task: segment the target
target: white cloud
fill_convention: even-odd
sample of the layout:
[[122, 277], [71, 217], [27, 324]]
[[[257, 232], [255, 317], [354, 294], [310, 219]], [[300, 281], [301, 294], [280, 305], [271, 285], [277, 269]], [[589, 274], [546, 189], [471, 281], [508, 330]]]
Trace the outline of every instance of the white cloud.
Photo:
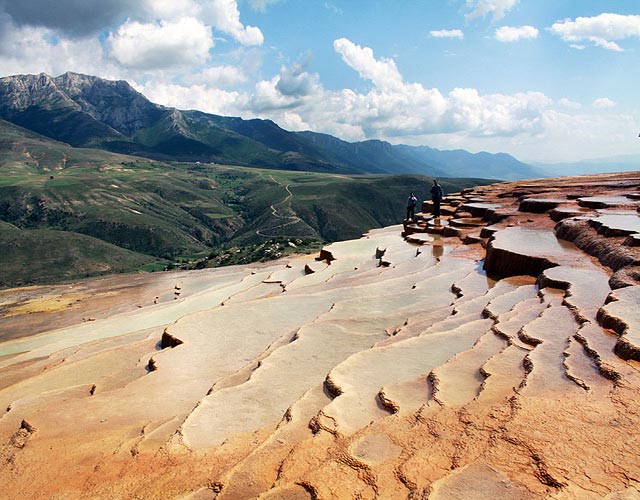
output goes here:
[[197, 17], [199, 9], [197, 1], [192, 0], [143, 0], [144, 9], [154, 18], [152, 20], [158, 19], [173, 20], [185, 17]]
[[617, 103], [614, 101], [608, 98], [604, 97], [605, 98], [599, 98], [594, 100], [593, 105], [594, 108], [599, 109], [607, 109], [615, 107]]
[[231, 88], [246, 82], [247, 77], [240, 67], [225, 65], [220, 66], [211, 66], [204, 69], [201, 72], [184, 78], [187, 83], [198, 84], [203, 84], [210, 87], [223, 88]]
[[[445, 96], [436, 88], [427, 88], [420, 84], [404, 82], [393, 61], [389, 59], [376, 60], [370, 48], [357, 46], [345, 38], [334, 42], [335, 51], [342, 55], [344, 62], [366, 79], [372, 81], [375, 87], [364, 94], [348, 89], [333, 91], [323, 88], [317, 76], [302, 72], [299, 68], [281, 69], [280, 74], [272, 79], [259, 82], [247, 103], [245, 113], [272, 119], [280, 124], [293, 123], [297, 129], [301, 127], [332, 134], [348, 140], [360, 140], [371, 138], [406, 141], [408, 137], [419, 138], [424, 145], [434, 133], [452, 136], [459, 134], [476, 137], [511, 137], [521, 134], [538, 134], [542, 130], [545, 113], [553, 102], [542, 93], [530, 92], [507, 95], [500, 94], [482, 95], [475, 89], [455, 89]], [[293, 77], [291, 90], [282, 85], [287, 77]], [[298, 91], [298, 77], [304, 91]]]
[[345, 38], [334, 40], [334, 49], [341, 55], [344, 62], [353, 69], [359, 73], [362, 78], [372, 81], [377, 88], [384, 89], [389, 89], [398, 88], [402, 83], [402, 78], [393, 60], [384, 58], [380, 60], [375, 59], [372, 49], [357, 45]]
[[480, 17], [483, 18], [490, 14], [491, 14], [494, 22], [503, 18], [507, 12], [514, 8], [518, 3], [519, 0], [466, 0], [467, 7], [472, 11], [464, 16], [468, 20]]
[[430, 35], [435, 38], [452, 38], [463, 39], [464, 35], [463, 31], [458, 29], [448, 30], [444, 29], [442, 30], [438, 30], [430, 31]]
[[153, 80], [143, 85], [133, 86], [153, 102], [180, 109], [195, 109], [214, 114], [237, 116], [237, 106], [240, 96], [237, 92], [230, 92], [201, 85], [185, 86]]
[[611, 13], [604, 13], [594, 17], [579, 17], [574, 21], [568, 19], [554, 23], [548, 30], [567, 42], [578, 42], [591, 41], [597, 46], [610, 50], [619, 51], [624, 51], [614, 40], [622, 40], [632, 37], [640, 37], [640, 15], [623, 15]]
[[208, 0], [200, 5], [201, 18], [205, 23], [209, 24], [223, 32], [230, 35], [241, 44], [249, 46], [254, 45], [262, 45], [264, 41], [263, 35], [259, 28], [251, 26], [244, 26], [240, 21], [240, 15], [236, 0]]
[[90, 74], [99, 74], [107, 78], [117, 78], [119, 74], [116, 67], [108, 61], [104, 60], [102, 53], [102, 46], [97, 38], [91, 37], [68, 38], [48, 28], [28, 26], [17, 27], [9, 17], [0, 13], [0, 71], [1, 75], [23, 74], [27, 73], [38, 74], [42, 72], [52, 75], [58, 75], [68, 71]]
[[301, 65], [295, 65], [290, 68], [282, 68], [279, 79], [276, 85], [277, 90], [283, 95], [294, 97], [301, 97], [311, 95], [315, 93], [319, 85], [319, 76], [316, 74], [311, 74], [303, 71]]
[[572, 109], [579, 109], [583, 106], [579, 103], [566, 98], [561, 98], [558, 102], [561, 106]]
[[261, 12], [265, 12], [268, 6], [281, 2], [283, 0], [250, 0], [249, 3], [253, 9], [258, 11]]
[[157, 23], [143, 23], [128, 21], [119, 27], [116, 33], [110, 34], [108, 41], [111, 56], [125, 67], [144, 69], [153, 69], [202, 64], [207, 60], [209, 50], [214, 46], [213, 36], [210, 29], [199, 21], [193, 18], [183, 18], [175, 22], [162, 21]]
[[570, 47], [577, 50], [583, 50], [587, 47], [585, 45], [579, 44], [570, 44]]
[[515, 42], [520, 40], [533, 39], [537, 38], [539, 33], [537, 28], [527, 25], [515, 27], [507, 26], [498, 27], [495, 31], [495, 39], [501, 42]]
[[287, 130], [296, 131], [302, 131], [311, 129], [310, 125], [304, 121], [302, 117], [298, 114], [294, 112], [284, 112], [284, 113], [279, 125]]

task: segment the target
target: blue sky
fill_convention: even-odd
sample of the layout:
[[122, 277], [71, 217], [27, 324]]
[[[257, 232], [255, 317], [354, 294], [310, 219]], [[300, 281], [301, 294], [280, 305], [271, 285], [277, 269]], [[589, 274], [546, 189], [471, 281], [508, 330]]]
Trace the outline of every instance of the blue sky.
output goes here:
[[570, 161], [607, 156], [640, 154], [640, 102], [636, 88], [640, 78], [640, 3], [636, 0], [309, 0], [95, 0], [59, 0], [53, 5], [47, 0], [0, 0], [0, 75], [45, 72], [52, 75], [73, 71], [127, 81], [154, 102], [183, 109], [198, 109], [216, 114], [272, 119], [285, 129], [322, 131], [349, 141], [372, 139], [441, 148], [510, 153], [525, 161]]

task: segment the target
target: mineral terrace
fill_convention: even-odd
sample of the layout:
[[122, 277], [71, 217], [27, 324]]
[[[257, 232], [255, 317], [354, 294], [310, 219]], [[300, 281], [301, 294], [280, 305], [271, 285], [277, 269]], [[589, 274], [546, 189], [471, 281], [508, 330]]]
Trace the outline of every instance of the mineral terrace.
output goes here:
[[495, 184], [445, 197], [441, 219], [430, 218], [428, 201], [413, 223], [371, 231], [360, 239], [331, 244], [317, 256], [301, 256], [265, 264], [191, 272], [120, 276], [50, 287], [0, 291], [0, 498], [7, 499], [452, 499], [582, 499], [631, 500], [640, 498], [640, 172], [619, 174]]

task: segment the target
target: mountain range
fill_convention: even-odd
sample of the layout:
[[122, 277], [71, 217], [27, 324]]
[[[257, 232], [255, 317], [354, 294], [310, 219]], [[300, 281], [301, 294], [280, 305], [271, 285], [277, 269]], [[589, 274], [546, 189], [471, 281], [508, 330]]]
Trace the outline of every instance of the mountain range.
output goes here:
[[36, 75], [18, 75], [0, 78], [0, 119], [77, 148], [94, 148], [158, 160], [218, 163], [262, 168], [349, 174], [369, 173], [402, 174], [407, 173], [441, 177], [477, 177], [509, 180], [545, 176], [542, 172], [507, 154], [473, 153], [463, 150], [444, 151], [424, 146], [393, 145], [381, 140], [347, 142], [333, 136], [309, 131], [293, 132], [285, 130], [270, 120], [227, 117], [191, 110], [181, 110], [154, 104], [124, 81], [113, 81], [91, 76], [68, 72], [55, 78], [43, 73]]

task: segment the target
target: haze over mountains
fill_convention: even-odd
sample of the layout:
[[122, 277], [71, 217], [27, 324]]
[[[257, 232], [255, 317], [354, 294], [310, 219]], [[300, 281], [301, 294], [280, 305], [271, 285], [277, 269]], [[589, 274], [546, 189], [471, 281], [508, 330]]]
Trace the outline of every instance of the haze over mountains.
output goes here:
[[350, 143], [329, 135], [312, 132], [288, 132], [269, 120], [224, 117], [193, 110], [185, 111], [153, 104], [124, 81], [113, 81], [69, 72], [54, 78], [42, 73], [38, 75], [17, 75], [0, 79], [0, 118], [47, 137], [78, 147], [90, 147], [161, 160], [194, 161], [222, 163], [265, 168], [340, 173], [410, 173], [442, 177], [476, 177], [502, 179], [539, 178], [543, 173], [507, 154], [473, 153], [463, 150], [443, 151], [423, 146], [394, 145], [378, 140]]

